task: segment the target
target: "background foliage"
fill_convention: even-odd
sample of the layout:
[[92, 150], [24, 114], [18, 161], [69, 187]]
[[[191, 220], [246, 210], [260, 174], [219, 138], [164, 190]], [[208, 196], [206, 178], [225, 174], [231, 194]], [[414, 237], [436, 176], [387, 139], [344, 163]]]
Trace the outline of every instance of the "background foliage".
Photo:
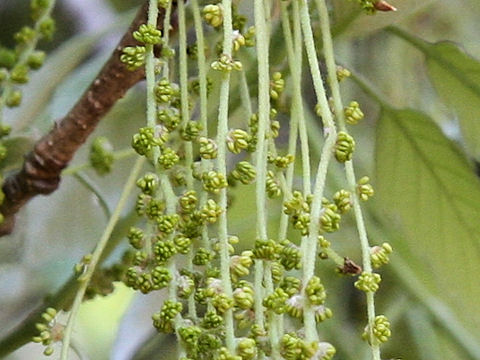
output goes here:
[[[383, 282], [377, 300], [379, 309], [389, 317], [393, 325], [393, 339], [385, 346], [384, 357], [401, 357], [405, 359], [480, 359], [480, 340], [475, 332], [480, 326], [480, 289], [477, 278], [480, 268], [480, 183], [475, 172], [475, 161], [480, 161], [480, 62], [480, 44], [474, 35], [480, 32], [478, 1], [396, 1], [399, 12], [371, 17], [360, 15], [351, 1], [337, 0], [333, 9], [335, 41], [339, 60], [369, 82], [367, 91], [351, 80], [344, 85], [345, 98], [359, 99], [366, 116], [364, 123], [352, 130], [357, 140], [356, 163], [359, 175], [372, 174], [376, 195], [373, 202], [367, 204], [367, 220], [374, 243], [389, 241], [395, 249], [391, 264], [382, 272]], [[106, 221], [96, 198], [73, 177], [65, 176], [60, 190], [47, 198], [36, 198], [22, 211], [15, 233], [0, 240], [0, 337], [4, 336], [44, 296], [61, 285], [70, 275], [72, 266], [95, 245]], [[2, 164], [7, 170], [19, 166], [24, 151], [61, 116], [65, 113], [101, 67], [132, 15], [127, 11], [141, 1], [83, 1], [80, 9], [75, 1], [60, 1], [56, 13], [60, 28], [45, 67], [33, 76], [25, 92], [25, 102], [21, 109], [7, 112], [7, 119], [15, 125], [11, 156]], [[157, 308], [158, 301], [148, 296], [132, 296], [131, 291], [118, 285], [115, 295], [84, 304], [75, 336], [90, 358], [135, 359], [153, 358], [157, 344], [149, 345], [150, 317]], [[333, 275], [325, 281], [337, 321], [326, 324], [328, 332], [325, 336], [337, 346], [339, 359], [368, 359], [368, 353], [358, 337], [358, 327], [364, 324], [362, 299], [349, 281], [338, 281]], [[96, 131], [95, 135], [107, 135], [116, 149], [128, 148], [132, 133], [143, 124], [143, 89], [139, 86], [117, 105]], [[8, 46], [19, 24], [27, 22], [28, 1], [8, 1], [0, 2], [0, 42]], [[102, 178], [87, 170], [112, 208], [117, 203], [118, 191], [132, 167], [131, 158], [118, 161], [112, 174]], [[249, 208], [239, 206], [230, 215], [231, 231], [243, 239], [254, 239], [254, 215]], [[359, 259], [356, 242], [348, 239], [356, 236], [353, 224], [346, 223], [336, 245], [340, 253]], [[39, 358], [42, 348], [30, 345], [8, 357], [12, 359]], [[272, 63], [281, 63], [285, 51], [278, 45], [272, 55]], [[75, 157], [73, 166], [86, 163], [87, 147]], [[171, 339], [165, 337], [160, 358], [165, 358]], [[248, 187], [236, 196], [254, 197], [253, 187]], [[305, 80], [305, 101], [314, 104], [306, 90], [312, 86]], [[340, 180], [339, 168], [331, 173], [332, 182]], [[314, 126], [308, 131], [314, 135], [320, 129]], [[384, 27], [393, 24], [403, 30]], [[111, 261], [122, 252], [118, 248]]]

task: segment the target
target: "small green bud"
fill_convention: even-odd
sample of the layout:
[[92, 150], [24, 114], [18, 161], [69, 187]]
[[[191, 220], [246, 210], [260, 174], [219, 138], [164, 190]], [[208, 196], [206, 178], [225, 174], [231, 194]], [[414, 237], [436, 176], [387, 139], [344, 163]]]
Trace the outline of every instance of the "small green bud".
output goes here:
[[350, 71], [346, 68], [341, 66], [337, 66], [336, 74], [337, 76], [337, 80], [340, 82], [349, 77], [352, 75]]
[[233, 70], [237, 70], [238, 71], [242, 70], [242, 64], [240, 61], [236, 61], [231, 58], [232, 57], [227, 54], [221, 54], [218, 60], [214, 61], [211, 65], [211, 68], [215, 70], [225, 72], [229, 72]]
[[219, 4], [215, 5], [213, 4], [209, 4], [203, 8], [203, 17], [207, 23], [208, 24], [213, 27], [218, 27], [222, 25], [223, 21], [223, 9], [221, 5]]
[[217, 153], [218, 147], [216, 143], [213, 139], [209, 139], [205, 137], [201, 137], [197, 140], [200, 146], [199, 150], [200, 156], [204, 159], [214, 159], [217, 157]]
[[46, 17], [39, 25], [39, 33], [47, 40], [51, 40], [56, 29], [56, 24], [54, 19], [50, 17]]
[[272, 78], [270, 82], [270, 95], [271, 99], [276, 100], [277, 100], [283, 91], [285, 86], [285, 81], [282, 77], [282, 74], [279, 72], [275, 72], [272, 76]]
[[43, 64], [46, 56], [45, 52], [41, 51], [35, 51], [28, 57], [27, 62], [28, 65], [31, 69], [35, 70], [39, 69]]
[[13, 82], [19, 84], [24, 84], [28, 82], [29, 81], [28, 72], [29, 70], [28, 66], [24, 65], [17, 65], [11, 70], [10, 77], [12, 81]]
[[352, 136], [345, 132], [342, 131], [337, 134], [337, 140], [335, 146], [335, 157], [339, 162], [343, 163], [352, 159], [353, 153], [355, 149], [355, 142]]
[[161, 31], [155, 28], [153, 25], [149, 24], [142, 24], [137, 31], [133, 32], [133, 35], [134, 39], [142, 43], [151, 45], [155, 45], [160, 43], [161, 41]]
[[113, 148], [111, 144], [106, 137], [96, 137], [93, 142], [90, 149], [89, 159], [91, 167], [100, 175], [105, 175], [111, 172], [114, 159]]
[[366, 292], [375, 292], [377, 291], [379, 287], [379, 283], [381, 282], [381, 276], [377, 273], [371, 273], [363, 272], [355, 283], [355, 287], [360, 290]]
[[120, 56], [120, 61], [125, 64], [128, 70], [132, 71], [136, 70], [144, 65], [145, 61], [146, 49], [144, 46], [138, 46], [134, 47], [126, 47], [122, 50], [122, 54]]
[[357, 183], [357, 193], [362, 201], [366, 201], [371, 197], [374, 195], [374, 190], [372, 186], [369, 182], [370, 180], [368, 176], [363, 176]]
[[359, 103], [355, 101], [351, 101], [353, 102], [350, 102], [349, 106], [344, 109], [345, 119], [348, 124], [354, 125], [356, 124], [364, 118], [364, 114], [360, 108]]

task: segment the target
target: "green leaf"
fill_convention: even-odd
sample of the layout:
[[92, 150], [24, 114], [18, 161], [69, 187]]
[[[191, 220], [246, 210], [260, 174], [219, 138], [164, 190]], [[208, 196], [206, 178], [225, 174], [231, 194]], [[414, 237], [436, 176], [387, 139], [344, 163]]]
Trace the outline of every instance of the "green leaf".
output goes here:
[[443, 299], [452, 309], [465, 326], [471, 329], [480, 328], [480, 317], [478, 275], [480, 271], [480, 228], [477, 223], [480, 216], [480, 181], [474, 174], [469, 164], [463, 155], [430, 118], [423, 114], [412, 110], [397, 110], [385, 108], [381, 116], [377, 130], [376, 167], [377, 173], [377, 199], [383, 208], [386, 221], [390, 221], [390, 227], [398, 226], [402, 231], [402, 240], [393, 244], [402, 257], [406, 258], [409, 265], [430, 290]]
[[335, 20], [333, 30], [334, 35], [340, 34], [352, 37], [360, 37], [381, 29], [394, 23], [397, 23], [425, 9], [429, 5], [437, 1], [435, 0], [426, 0], [422, 1], [412, 0], [390, 0], [389, 3], [395, 6], [399, 10], [395, 12], [378, 12], [374, 15], [368, 15], [364, 13], [356, 1], [337, 1], [333, 2], [335, 10]]
[[410, 35], [399, 29], [395, 28], [391, 31], [409, 42], [423, 52], [426, 57], [426, 62], [430, 78], [434, 86], [439, 94], [457, 113], [462, 134], [467, 150], [475, 159], [480, 160], [480, 62], [466, 53], [457, 45], [451, 42], [446, 42], [430, 43]]

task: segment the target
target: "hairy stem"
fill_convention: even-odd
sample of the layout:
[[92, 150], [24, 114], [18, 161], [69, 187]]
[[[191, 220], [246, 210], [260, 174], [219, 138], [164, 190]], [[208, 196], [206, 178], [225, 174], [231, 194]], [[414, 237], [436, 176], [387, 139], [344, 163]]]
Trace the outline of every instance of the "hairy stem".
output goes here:
[[[327, 67], [329, 84], [331, 89], [336, 117], [341, 131], [346, 131], [346, 124], [339, 84], [336, 73], [336, 66], [332, 38], [330, 30], [329, 14], [325, 0], [316, 0], [317, 6], [319, 12], [324, 54]], [[364, 271], [368, 273], [372, 272], [370, 253], [370, 247], [365, 224], [360, 204], [360, 200], [356, 191], [356, 179], [352, 160], [345, 162], [346, 179], [352, 195], [353, 208], [357, 226], [361, 247]], [[366, 296], [367, 300], [367, 306], [368, 326], [370, 333], [370, 338], [373, 338], [373, 330], [375, 318], [374, 292], [367, 292]], [[370, 344], [373, 360], [381, 360], [380, 349], [377, 343]]]
[[[314, 274], [315, 261], [316, 257], [317, 239], [322, 206], [322, 200], [325, 187], [326, 178], [328, 167], [332, 154], [336, 139], [336, 130], [332, 114], [330, 110], [320, 71], [308, 10], [308, 4], [303, 0], [300, 5], [300, 11], [301, 25], [310, 69], [312, 76], [314, 87], [324, 126], [324, 131], [326, 138], [317, 171], [310, 216], [309, 235], [302, 247], [303, 255], [303, 284], [305, 286]], [[318, 340], [313, 307], [307, 302], [304, 309], [305, 337], [307, 341], [314, 341]]]

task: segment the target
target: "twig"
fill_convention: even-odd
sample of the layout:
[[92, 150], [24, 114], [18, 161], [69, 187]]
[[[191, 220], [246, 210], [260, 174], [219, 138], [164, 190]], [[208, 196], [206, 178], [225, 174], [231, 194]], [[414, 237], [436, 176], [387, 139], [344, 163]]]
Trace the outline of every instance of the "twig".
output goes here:
[[[39, 194], [48, 195], [58, 188], [61, 178], [61, 172], [69, 163], [76, 152], [94, 130], [99, 122], [120, 98], [134, 85], [143, 79], [145, 75], [143, 68], [130, 72], [120, 60], [123, 47], [139, 45], [132, 35], [139, 26], [147, 21], [148, 0], [141, 8], [125, 34], [114, 51], [110, 58], [85, 92], [65, 117], [56, 122], [52, 130], [35, 144], [34, 148], [26, 157], [22, 169], [8, 177], [5, 181], [2, 188], [6, 198], [0, 208], [5, 220], [0, 226], [0, 237], [13, 231], [15, 220], [15, 215], [29, 200]], [[164, 17], [164, 11], [160, 8], [160, 17]], [[162, 27], [163, 22], [158, 22]]]

